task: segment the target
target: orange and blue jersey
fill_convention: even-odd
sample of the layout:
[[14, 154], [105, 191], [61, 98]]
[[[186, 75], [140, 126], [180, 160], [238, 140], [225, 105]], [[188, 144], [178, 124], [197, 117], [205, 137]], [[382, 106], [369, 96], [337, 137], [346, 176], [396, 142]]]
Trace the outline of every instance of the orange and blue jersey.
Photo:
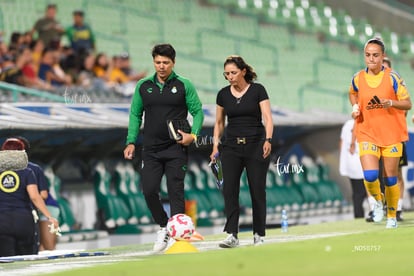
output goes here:
[[362, 70], [354, 75], [349, 92], [357, 97], [361, 113], [359, 117], [356, 121], [356, 136], [358, 141], [363, 142], [370, 142], [378, 146], [387, 146], [409, 140], [404, 110], [393, 108], [386, 108], [381, 104], [380, 99], [402, 100], [409, 98], [409, 94], [403, 79], [395, 72], [388, 68], [383, 68], [379, 74], [375, 75], [371, 75], [367, 73], [367, 69]]

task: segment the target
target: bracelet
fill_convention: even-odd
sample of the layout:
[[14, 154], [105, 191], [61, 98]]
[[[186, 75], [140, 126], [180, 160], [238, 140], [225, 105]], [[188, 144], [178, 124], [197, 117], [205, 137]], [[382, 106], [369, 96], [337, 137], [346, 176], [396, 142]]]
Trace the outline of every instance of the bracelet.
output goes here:
[[193, 138], [195, 142], [197, 139], [197, 135], [192, 133], [191, 134], [191, 135]]

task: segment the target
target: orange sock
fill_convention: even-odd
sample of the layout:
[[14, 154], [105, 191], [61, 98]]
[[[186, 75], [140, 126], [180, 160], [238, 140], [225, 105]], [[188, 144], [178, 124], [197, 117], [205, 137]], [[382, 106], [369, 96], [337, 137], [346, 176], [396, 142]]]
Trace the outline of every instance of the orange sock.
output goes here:
[[396, 218], [396, 213], [398, 205], [398, 202], [400, 194], [400, 190], [399, 185], [395, 185], [391, 186], [385, 186], [385, 195], [387, 207], [387, 218]]
[[368, 182], [365, 180], [364, 179], [364, 184], [368, 193], [374, 197], [376, 201], [378, 201], [382, 200], [382, 194], [381, 192], [379, 179], [377, 179], [373, 182]]

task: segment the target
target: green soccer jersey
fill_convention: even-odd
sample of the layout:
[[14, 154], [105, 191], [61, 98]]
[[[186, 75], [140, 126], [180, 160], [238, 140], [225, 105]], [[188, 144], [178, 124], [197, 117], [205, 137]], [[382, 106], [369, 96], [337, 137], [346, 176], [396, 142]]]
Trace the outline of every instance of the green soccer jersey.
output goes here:
[[189, 80], [174, 73], [173, 71], [164, 84], [159, 83], [155, 74], [139, 81], [137, 84], [131, 105], [129, 120], [128, 134], [126, 144], [135, 143], [137, 139], [142, 122], [144, 121], [144, 126], [143, 131], [144, 135], [143, 146], [146, 148], [156, 148], [171, 144], [171, 139], [168, 132], [167, 124], [167, 120], [180, 120], [187, 119], [188, 112], [192, 115], [193, 121], [191, 133], [198, 135], [201, 129], [204, 118], [201, 102], [193, 85]]

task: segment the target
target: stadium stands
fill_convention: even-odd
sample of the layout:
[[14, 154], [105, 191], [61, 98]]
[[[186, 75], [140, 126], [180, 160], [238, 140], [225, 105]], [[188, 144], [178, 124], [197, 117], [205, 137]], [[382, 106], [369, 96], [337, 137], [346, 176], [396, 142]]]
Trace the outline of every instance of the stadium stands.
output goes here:
[[[346, 92], [353, 73], [363, 65], [360, 58], [362, 46], [366, 39], [377, 34], [383, 36], [395, 65], [402, 76], [408, 76], [411, 72], [409, 58], [414, 52], [414, 42], [411, 36], [398, 34], [388, 29], [376, 30], [365, 20], [355, 19], [342, 10], [335, 10], [319, 1], [269, 0], [190, 1], [186, 0], [174, 1], [174, 4], [157, 0], [136, 2], [124, 0], [87, 1], [77, 0], [69, 5], [66, 1], [55, 1], [58, 5], [58, 16], [64, 26], [71, 24], [71, 13], [74, 8], [85, 9], [86, 19], [96, 32], [98, 39], [98, 49], [111, 55], [126, 51], [131, 53], [135, 68], [145, 68], [151, 70], [149, 52], [154, 43], [165, 41], [171, 42], [178, 49], [177, 71], [192, 79], [200, 91], [200, 95], [204, 103], [214, 103], [216, 91], [225, 83], [220, 74], [224, 58], [230, 54], [241, 54], [258, 71], [259, 79], [272, 94], [272, 103], [295, 110], [307, 111], [311, 108], [326, 108], [325, 100], [327, 95], [341, 91]], [[32, 24], [44, 11], [40, 3], [25, 5], [22, 1], [6, 2], [0, 9], [8, 14], [3, 18], [4, 30], [9, 33], [13, 30], [23, 31], [31, 28]], [[106, 97], [97, 93], [92, 93], [94, 99], [104, 102], [125, 102], [121, 97]], [[310, 97], [303, 99], [309, 93], [301, 93], [302, 88], [311, 85], [317, 90], [321, 86], [320, 93], [312, 93]], [[346, 99], [338, 97], [335, 105], [340, 107], [329, 111], [345, 112], [342, 108], [346, 103]], [[26, 16], [13, 16], [20, 6]]]
[[145, 200], [142, 193], [139, 188], [140, 178], [139, 174], [136, 172], [130, 163], [119, 162], [115, 167], [115, 170], [113, 174], [113, 177], [115, 185], [115, 192], [127, 206], [130, 214], [129, 224], [139, 224], [139, 228], [144, 232], [150, 232], [154, 230], [154, 225], [152, 225], [152, 220], [151, 215], [145, 203]]
[[[121, 186], [128, 187], [127, 183], [122, 183], [118, 180], [118, 190], [114, 191], [112, 184], [112, 175], [108, 172], [104, 163], [99, 161], [95, 168], [94, 178], [96, 201], [98, 210], [98, 223], [102, 229], [105, 229], [113, 233], [124, 234], [129, 234], [133, 233], [137, 234], [142, 232], [138, 219], [139, 213], [135, 213], [137, 210], [133, 208], [129, 198], [126, 198], [123, 190]], [[126, 174], [124, 177], [128, 177]]]
[[[367, 38], [380, 33], [386, 42], [397, 71], [409, 81], [408, 76], [412, 74], [410, 59], [414, 54], [414, 40], [412, 36], [399, 34], [389, 29], [376, 29], [366, 20], [355, 19], [342, 10], [335, 10], [320, 1], [294, 0], [179, 0], [175, 1], [145, 0], [78, 0], [74, 1], [56, 0], [59, 20], [66, 26], [72, 23], [71, 13], [75, 9], [85, 9], [86, 19], [97, 33], [98, 49], [112, 55], [125, 51], [129, 52], [135, 68], [152, 70], [150, 51], [155, 42], [171, 42], [178, 50], [176, 68], [177, 72], [190, 78], [195, 84], [210, 116], [216, 93], [226, 83], [221, 74], [223, 61], [229, 54], [240, 54], [256, 69], [260, 81], [269, 90], [272, 106], [282, 107], [274, 110], [276, 124], [287, 125], [297, 120], [314, 126], [322, 122], [328, 123], [339, 113], [347, 114], [349, 110], [347, 91], [352, 74], [362, 67], [361, 48]], [[282, 209], [288, 210], [290, 218], [299, 220], [311, 216], [348, 212], [343, 205], [343, 196], [336, 183], [328, 180], [328, 167], [312, 161], [303, 174], [280, 175], [273, 165], [268, 172], [268, 206], [269, 222], [277, 224]], [[94, 189], [99, 216], [99, 227], [113, 233], [140, 233], [153, 231], [154, 227], [139, 189], [139, 174], [129, 165], [118, 163], [110, 173], [102, 162], [95, 168]], [[216, 188], [206, 162], [191, 161], [185, 181], [185, 198], [197, 202], [197, 225], [202, 226], [222, 225], [224, 221], [224, 204], [220, 191]], [[115, 125], [125, 127], [127, 117], [110, 108], [86, 108], [62, 105], [47, 110], [48, 114], [33, 114], [44, 107], [35, 107], [33, 111], [24, 106], [5, 106], [1, 114], [4, 124], [21, 123], [24, 119], [33, 118], [44, 123], [47, 117], [57, 123], [59, 117], [68, 117], [71, 124], [100, 125], [104, 122], [110, 125], [116, 117]], [[35, 20], [42, 15], [47, 1], [0, 1], [0, 24], [7, 35], [14, 31], [25, 31], [31, 28]], [[0, 102], [44, 102], [56, 101], [68, 103], [64, 96], [67, 90], [58, 90], [53, 95], [0, 83]], [[74, 88], [69, 92], [90, 97], [94, 103], [126, 103], [120, 107], [126, 109], [130, 99], [118, 95]], [[251, 203], [244, 172], [241, 184], [240, 202], [243, 210], [240, 222], [251, 223]], [[71, 213], [69, 202], [61, 198], [62, 220], [70, 230], [76, 222]], [[162, 195], [166, 196], [164, 178]], [[101, 117], [90, 114], [101, 111]], [[322, 113], [310, 113], [315, 109]], [[300, 160], [291, 160], [293, 165]]]

